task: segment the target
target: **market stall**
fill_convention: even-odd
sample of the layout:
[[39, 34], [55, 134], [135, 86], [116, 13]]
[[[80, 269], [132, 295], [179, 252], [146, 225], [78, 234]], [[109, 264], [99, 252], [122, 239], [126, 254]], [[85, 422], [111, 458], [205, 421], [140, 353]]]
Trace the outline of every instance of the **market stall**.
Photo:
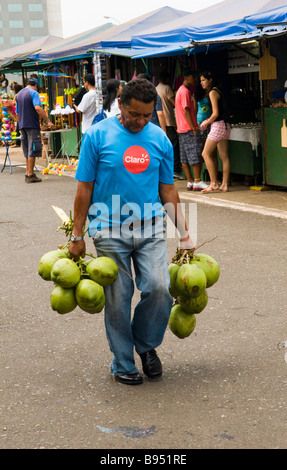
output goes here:
[[[285, 114], [286, 96], [284, 90], [286, 78], [286, 38], [287, 10], [280, 0], [276, 2], [275, 8], [268, 10], [274, 4], [261, 0], [255, 4], [233, 0], [228, 0], [193, 14], [165, 7], [120, 25], [108, 27], [93, 33], [87, 32], [84, 38], [75, 37], [31, 55], [23, 66], [25, 75], [34, 69], [42, 81], [42, 93], [46, 92], [49, 114], [60, 105], [63, 112], [68, 104], [71, 108], [75, 89], [82, 86], [84, 74], [88, 71], [95, 74], [99, 108], [101, 106], [107, 79], [114, 77], [127, 81], [140, 72], [150, 72], [155, 81], [160, 71], [166, 69], [171, 72], [173, 88], [177, 89], [183, 67], [192, 64], [197, 70], [210, 69], [216, 71], [233, 108], [232, 130], [229, 142], [231, 173], [250, 177], [257, 183], [287, 186], [284, 165], [286, 148], [279, 139]], [[58, 130], [71, 129], [63, 138], [62, 132], [54, 133], [50, 140], [54, 155], [61, 154], [62, 147], [71, 156], [77, 156], [80, 144], [80, 123], [78, 114], [74, 113], [73, 120], [60, 121]], [[276, 72], [276, 77], [263, 75], [262, 61], [266, 51], [270, 52]]]
[[[287, 187], [285, 147], [281, 145], [280, 133], [283, 123], [284, 110], [278, 111], [278, 96], [281, 100], [280, 107], [286, 107], [286, 83], [287, 5], [279, 1], [275, 3], [261, 1], [255, 5], [251, 3], [228, 0], [210, 8], [163, 25], [158, 29], [153, 29], [131, 39], [131, 45], [134, 50], [138, 47], [138, 54], [133, 54], [133, 59], [144, 58], [161, 58], [168, 46], [174, 45], [173, 51], [170, 46], [170, 54], [178, 53], [196, 56], [196, 70], [214, 70], [223, 86], [224, 94], [229, 94], [229, 102], [233, 116], [231, 137], [229, 143], [229, 152], [231, 163], [231, 173], [253, 177], [255, 184], [273, 184]], [[186, 48], [185, 39], [190, 37], [190, 46]], [[142, 50], [149, 47], [149, 51]]]
[[287, 117], [287, 68], [286, 61], [287, 53], [287, 33], [279, 37], [269, 40], [270, 52], [276, 61], [276, 77], [274, 74], [273, 79], [265, 80], [264, 95], [263, 119], [264, 125], [264, 145], [265, 181], [267, 185], [287, 187], [287, 152], [286, 129], [285, 125]]

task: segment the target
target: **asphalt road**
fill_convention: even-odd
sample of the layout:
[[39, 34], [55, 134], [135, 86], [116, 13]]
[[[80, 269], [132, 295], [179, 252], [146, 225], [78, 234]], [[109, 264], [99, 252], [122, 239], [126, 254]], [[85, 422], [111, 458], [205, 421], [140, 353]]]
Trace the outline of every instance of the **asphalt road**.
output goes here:
[[[105, 335], [103, 313], [91, 316], [77, 308], [72, 313], [61, 316], [50, 308], [51, 283], [43, 281], [37, 272], [40, 257], [66, 240], [63, 231], [56, 231], [61, 222], [50, 206], [55, 205], [70, 213], [77, 183], [69, 177], [50, 176], [39, 184], [24, 184], [24, 168], [14, 168], [12, 176], [7, 169], [0, 176], [1, 290], [0, 342], [1, 362], [0, 381], [1, 449], [142, 449], [147, 451], [153, 449], [286, 449], [287, 413], [286, 393], [287, 389], [286, 262], [286, 220], [274, 217], [202, 204], [197, 205], [198, 231], [197, 244], [206, 243], [197, 251], [212, 255], [220, 264], [221, 274], [219, 282], [209, 289], [209, 301], [205, 310], [197, 316], [197, 326], [189, 338], [180, 340], [168, 330], [158, 353], [162, 360], [164, 372], [162, 379], [156, 382], [145, 380], [141, 386], [129, 387], [112, 381], [109, 370], [111, 356]], [[175, 239], [168, 239], [169, 260], [173, 256], [177, 244]], [[88, 251], [95, 252], [92, 243], [88, 239]]]

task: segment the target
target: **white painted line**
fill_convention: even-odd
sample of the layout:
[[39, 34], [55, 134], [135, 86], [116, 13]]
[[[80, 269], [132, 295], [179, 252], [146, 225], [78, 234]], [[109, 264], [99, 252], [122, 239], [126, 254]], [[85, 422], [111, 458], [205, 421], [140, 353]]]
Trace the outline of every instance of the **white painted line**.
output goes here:
[[219, 198], [212, 199], [207, 196], [194, 196], [185, 193], [179, 192], [180, 199], [195, 202], [221, 207], [239, 210], [247, 212], [251, 212], [266, 216], [271, 216], [279, 218], [286, 219], [287, 221], [287, 212], [279, 209], [271, 209], [261, 206], [244, 203], [231, 201]]

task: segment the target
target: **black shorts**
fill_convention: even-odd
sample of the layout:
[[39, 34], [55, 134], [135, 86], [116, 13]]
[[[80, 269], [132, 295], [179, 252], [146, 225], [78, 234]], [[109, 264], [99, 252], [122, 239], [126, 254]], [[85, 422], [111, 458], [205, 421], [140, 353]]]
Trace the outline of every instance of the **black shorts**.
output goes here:
[[42, 155], [42, 141], [41, 134], [40, 130], [31, 128], [24, 128], [20, 130], [21, 134], [21, 140], [23, 152], [25, 157], [28, 158], [34, 158], [41, 157]]

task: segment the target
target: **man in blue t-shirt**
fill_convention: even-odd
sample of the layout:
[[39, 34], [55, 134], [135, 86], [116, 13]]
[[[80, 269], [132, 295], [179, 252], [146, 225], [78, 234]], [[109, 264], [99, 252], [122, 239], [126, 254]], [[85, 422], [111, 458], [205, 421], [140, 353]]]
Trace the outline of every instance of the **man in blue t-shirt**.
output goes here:
[[[112, 258], [119, 267], [118, 276], [115, 282], [105, 288], [105, 323], [108, 342], [113, 355], [111, 372], [117, 382], [132, 385], [141, 384], [143, 380], [135, 363], [134, 350], [139, 354], [144, 374], [151, 379], [158, 379], [162, 374], [161, 362], [155, 350], [162, 342], [169, 318], [172, 304], [172, 298], [169, 292], [170, 279], [169, 275], [165, 234], [164, 211], [169, 214], [177, 228], [180, 236], [180, 249], [194, 249], [194, 245], [189, 236], [184, 218], [179, 205], [179, 196], [173, 181], [173, 147], [163, 130], [150, 122], [157, 95], [155, 87], [144, 79], [131, 80], [124, 88], [118, 103], [122, 114], [102, 121], [90, 127], [87, 131], [81, 148], [76, 176], [78, 186], [74, 204], [74, 225], [69, 247], [70, 254], [75, 259], [85, 256], [85, 245], [83, 231], [87, 215], [90, 221], [88, 231], [94, 242], [98, 256], [106, 256]], [[131, 322], [131, 306], [134, 289], [132, 269], [132, 261], [135, 274], [135, 284], [141, 292], [141, 298], [135, 308], [133, 318]]]
[[19, 129], [21, 133], [21, 142], [24, 155], [26, 159], [26, 168], [25, 181], [28, 183], [42, 182], [41, 178], [37, 177], [34, 171], [35, 163], [35, 159], [42, 156], [42, 143], [40, 129], [40, 118], [44, 119], [50, 128], [52, 128], [53, 124], [48, 117], [42, 107], [38, 91], [37, 92], [38, 82], [36, 78], [32, 77], [27, 80], [27, 86], [18, 92], [16, 99], [16, 114], [18, 115]]

